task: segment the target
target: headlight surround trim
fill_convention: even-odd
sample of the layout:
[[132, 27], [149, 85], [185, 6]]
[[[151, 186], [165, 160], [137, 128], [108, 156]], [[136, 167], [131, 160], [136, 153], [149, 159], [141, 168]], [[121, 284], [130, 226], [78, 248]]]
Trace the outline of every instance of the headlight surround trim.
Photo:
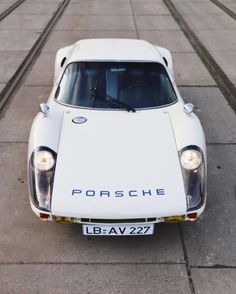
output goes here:
[[[179, 155], [180, 165], [182, 170], [182, 174], [185, 188], [186, 198], [187, 212], [194, 211], [202, 207], [202, 206], [205, 202], [206, 196], [206, 174], [205, 157], [203, 152], [200, 147], [199, 147], [195, 145], [190, 145], [183, 148], [179, 151]], [[187, 151], [188, 150], [193, 150], [197, 152], [197, 154], [201, 154], [201, 163], [193, 169], [187, 169], [182, 165], [181, 161], [181, 157], [183, 153]]]

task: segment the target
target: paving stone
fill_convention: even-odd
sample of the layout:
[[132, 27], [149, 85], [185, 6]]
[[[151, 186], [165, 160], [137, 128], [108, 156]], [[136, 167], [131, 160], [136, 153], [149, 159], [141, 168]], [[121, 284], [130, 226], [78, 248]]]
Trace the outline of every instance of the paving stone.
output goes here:
[[226, 7], [235, 13], [236, 13], [236, 3], [234, 2], [232, 3], [231, 1], [230, 3], [226, 3]]
[[47, 3], [45, 6], [45, 3], [32, 3], [32, 4], [25, 2], [12, 12], [12, 15], [28, 15], [26, 14], [32, 15], [36, 14], [38, 15], [42, 15], [49, 14], [51, 15], [57, 10], [59, 3], [55, 2], [56, 3]]
[[6, 84], [4, 83], [0, 83], [0, 94], [4, 88]]
[[132, 3], [163, 3], [163, 1], [161, 0], [131, 0]]
[[98, 31], [92, 30], [90, 31], [71, 31], [68, 35], [68, 31], [56, 31], [52, 32], [44, 48], [43, 47], [43, 52], [55, 52], [62, 47], [70, 45], [81, 39], [94, 38], [132, 38], [136, 39], [137, 35], [135, 30], [129, 30], [122, 31], [118, 30], [112, 31], [105, 30], [107, 31]]
[[177, 30], [173, 31], [151, 31], [147, 30], [145, 31], [139, 30], [139, 37], [159, 46], [168, 48], [171, 52], [194, 52], [194, 50], [182, 32]]
[[0, 14], [2, 14], [4, 12], [6, 12], [4, 11], [10, 7], [12, 3], [4, 2], [2, 3], [1, 1], [0, 6]]
[[[235, 74], [236, 56], [235, 49], [236, 45], [235, 41], [236, 33], [236, 24], [235, 20], [226, 14], [222, 10], [222, 13], [214, 15], [210, 14], [206, 17], [202, 14], [188, 14], [184, 15], [185, 20], [187, 21], [190, 26], [195, 32], [205, 47], [207, 48], [214, 59], [231, 81], [232, 83], [236, 85], [236, 72]], [[185, 2], [178, 2], [178, 9], [185, 9]], [[191, 2], [192, 7], [197, 7], [198, 4], [195, 2]]]
[[[196, 0], [170, 0], [174, 3], [184, 3], [185, 4], [191, 2], [195, 2], [196, 4]], [[205, 1], [205, 3], [208, 2], [209, 4], [209, 0], [197, 0], [197, 3], [201, 3], [200, 2], [204, 3]]]
[[206, 209], [200, 218], [194, 223], [182, 223], [185, 244], [190, 266], [212, 266], [217, 265], [232, 266], [236, 266], [236, 253], [235, 249], [236, 233], [235, 225], [236, 221], [235, 209], [236, 201], [236, 187], [235, 183], [236, 165], [236, 145], [208, 145], [208, 197]]
[[0, 121], [0, 142], [27, 142], [28, 140], [29, 134], [33, 119], [39, 110], [39, 104], [47, 101], [52, 87], [30, 86], [26, 86], [20, 88], [13, 100], [4, 116]]
[[14, 74], [16, 70], [17, 70], [25, 56], [27, 55], [27, 52], [25, 51], [12, 51], [6, 52], [8, 51], [2, 51], [0, 55], [0, 65], [1, 63], [0, 72], [0, 82], [3, 83], [7, 83]]
[[16, 2], [14, 1], [16, 0], [1, 0], [1, 4], [5, 4], [3, 5], [8, 4], [8, 8], [9, 7]]
[[224, 72], [229, 78], [232, 82], [232, 83], [236, 85], [236, 70], [235, 72], [236, 64], [236, 51], [229, 51], [225, 52], [221, 51], [212, 51], [211, 54], [221, 68], [222, 68]]
[[89, 2], [81, 2], [80, 4], [76, 4], [70, 3], [68, 7], [66, 9], [64, 14], [67, 15], [131, 15], [132, 13], [131, 7], [129, 3], [124, 3], [121, 5], [118, 1], [117, 3], [103, 2], [94, 2], [87, 1]]
[[[124, 3], [129, 4], [130, 2], [130, 0], [90, 0], [90, 4], [93, 5], [97, 4], [96, 5], [100, 3], [101, 5], [108, 4], [117, 4], [119, 3], [123, 5]], [[75, 4], [86, 5], [87, 0], [70, 0], [71, 5], [72, 4]], [[157, 0], [159, 1], [161, 0]]]
[[39, 36], [39, 35], [40, 34], [35, 31], [18, 31], [13, 33], [12, 31], [0, 31], [0, 41], [1, 39], [0, 46], [0, 51], [29, 51]]
[[152, 294], [163, 293], [163, 288], [165, 293], [174, 294], [184, 294], [191, 293], [189, 288], [186, 270], [183, 265], [118, 265], [92, 265], [88, 264], [86, 265], [1, 265], [0, 270], [2, 283], [1, 288], [4, 293], [24, 293], [28, 291], [38, 293], [100, 293], [104, 294], [113, 293], [122, 293], [126, 294], [147, 293]]
[[54, 70], [55, 54], [56, 53], [42, 53], [38, 58], [32, 69], [29, 74], [25, 81], [25, 85], [31, 85], [46, 86], [53, 85]]
[[186, 85], [190, 86], [199, 85], [215, 85], [215, 82], [210, 75], [203, 64], [195, 53], [174, 53], [172, 54], [173, 58], [174, 68], [175, 79], [177, 84], [180, 85]]
[[206, 15], [215, 14], [222, 14], [222, 10], [218, 7], [209, 1], [207, 2], [199, 2], [199, 3], [188, 1], [189, 2], [185, 2], [183, 6], [181, 2], [175, 4], [176, 8], [182, 13], [180, 14], [195, 14], [193, 15], [202, 14], [208, 14]]
[[226, 4], [231, 3], [235, 3], [235, 0], [217, 0], [221, 3]]
[[208, 51], [212, 52], [213, 51], [235, 51], [236, 49], [236, 30], [201, 30], [196, 32], [197, 35], [204, 44]]
[[32, 30], [38, 30], [42, 31], [52, 16], [48, 14], [40, 15], [28, 15], [30, 14], [22, 15], [15, 15], [11, 14], [7, 16], [9, 17], [3, 19], [0, 24], [0, 30], [5, 30], [3, 31], [9, 30], [13, 31]]
[[104, 17], [105, 16], [95, 15], [82, 15], [79, 17], [75, 15], [63, 15], [60, 21], [56, 26], [55, 30], [70, 30], [68, 31], [75, 30], [134, 30], [135, 28], [133, 20], [133, 17], [128, 15], [127, 16], [123, 15], [111, 15]]
[[200, 88], [184, 87], [180, 88], [180, 92], [183, 98], [186, 102], [192, 102], [195, 106], [195, 112], [199, 117], [204, 129], [207, 143], [236, 143], [236, 117], [235, 113], [229, 105], [224, 97], [218, 89], [219, 88]]
[[206, 30], [210, 29], [214, 30], [223, 29], [236, 29], [236, 21], [227, 15], [222, 13], [223, 14], [210, 14], [206, 16], [205, 14], [195, 14], [187, 15], [189, 14], [184, 15], [184, 18], [191, 27], [192, 29], [197, 30]]
[[173, 16], [165, 15], [136, 15], [135, 17], [136, 23], [138, 30], [179, 30], [179, 27], [175, 21], [172, 17]]
[[232, 269], [228, 268], [226, 269], [193, 269], [191, 270], [192, 276], [194, 282], [195, 292], [197, 294], [202, 294], [206, 293], [211, 294], [220, 294], [224, 293], [231, 294], [235, 294], [236, 284], [236, 278], [235, 280], [236, 273], [236, 269], [234, 268]]
[[38, 3], [42, 3], [46, 4], [51, 3], [60, 3], [64, 1], [65, 0], [26, 0], [27, 2], [27, 4], [33, 3], [32, 4]]
[[153, 14], [157, 15], [161, 14], [162, 15], [166, 15], [170, 14], [170, 12], [164, 3], [156, 3], [138, 2], [134, 2], [132, 6], [132, 7], [134, 14], [146, 15]]

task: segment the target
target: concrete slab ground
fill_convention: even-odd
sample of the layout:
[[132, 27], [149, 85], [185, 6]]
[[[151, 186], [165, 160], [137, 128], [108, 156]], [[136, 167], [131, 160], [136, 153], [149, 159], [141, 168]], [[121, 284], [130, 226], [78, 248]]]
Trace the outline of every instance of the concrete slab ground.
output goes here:
[[178, 30], [179, 28], [177, 24], [173, 18], [169, 15], [136, 15], [135, 17], [137, 29], [140, 30]]
[[[79, 293], [95, 293], [99, 293], [103, 294], [114, 293], [127, 293], [131, 294], [142, 293], [148, 293], [152, 294], [163, 293], [163, 289], [170, 294], [185, 294], [190, 293], [189, 287], [184, 266], [179, 265], [175, 266], [171, 265], [110, 265], [106, 264], [96, 265], [75, 265], [20, 265], [0, 266], [0, 273], [2, 277], [2, 283], [1, 287], [3, 291], [7, 293], [14, 286], [15, 291], [19, 293], [28, 289], [33, 292], [42, 293]], [[26, 282], [22, 286], [22, 280]], [[161, 281], [157, 283], [157, 278]]]
[[184, 5], [182, 5], [179, 1], [176, 3], [176, 7], [181, 13], [182, 14], [208, 14], [206, 15], [213, 14], [221, 14], [222, 12], [222, 10], [216, 6], [212, 4], [209, 0], [208, 1], [200, 2], [196, 2], [189, 0], [191, 1], [185, 1]]
[[0, 94], [1, 92], [5, 86], [7, 84], [3, 83], [0, 83]]
[[183, 223], [182, 226], [187, 254], [190, 266], [212, 266], [216, 265], [235, 266], [236, 262], [236, 252], [235, 248], [236, 232], [235, 226], [236, 218], [235, 212], [236, 190], [235, 180], [236, 168], [236, 148], [235, 144], [231, 145], [217, 144], [208, 145], [208, 197], [206, 210], [202, 216], [194, 224]]
[[191, 52], [194, 53], [194, 50], [182, 32], [178, 30], [168, 31], [170, 30], [155, 30], [157, 31], [149, 30], [139, 30], [139, 35], [140, 39], [144, 39], [150, 42], [159, 46], [168, 48], [172, 53], [189, 52], [187, 53]]
[[39, 104], [47, 101], [49, 95], [52, 87], [40, 86], [23, 86], [18, 92], [9, 106], [4, 116], [1, 121], [0, 126], [1, 142], [28, 142], [29, 133], [31, 126], [33, 120], [37, 113], [39, 109]]
[[27, 30], [35, 30], [42, 31], [50, 19], [51, 17], [49, 14], [39, 15], [24, 14], [20, 15], [12, 15], [14, 14], [10, 15], [6, 18], [1, 21], [0, 26], [0, 30], [16, 31]]
[[192, 276], [194, 280], [195, 292], [201, 294], [205, 293], [212, 294], [223, 294], [221, 293], [234, 294], [235, 292], [236, 286], [236, 282], [235, 278], [236, 274], [236, 269], [209, 269], [205, 268], [207, 269], [192, 269]]
[[[218, 7], [211, 1], [200, 3], [195, 2], [191, 1], [187, 3], [183, 1], [178, 0], [174, 2], [179, 12], [181, 12], [183, 17], [188, 24], [198, 37], [210, 53], [217, 63], [223, 70], [228, 77], [235, 86], [236, 84], [236, 76], [235, 72], [236, 64], [235, 42], [236, 38], [236, 21], [230, 16], [226, 14], [223, 10]], [[209, 14], [205, 18], [205, 13], [211, 11], [211, 12], [216, 10], [220, 13], [216, 14]], [[221, 2], [224, 4], [226, 3], [226, 7], [230, 2]]]
[[0, 31], [0, 41], [1, 39], [0, 46], [0, 51], [29, 51], [39, 36], [39, 32], [35, 31], [19, 31], [16, 33], [12, 33], [12, 31]]
[[155, 15], [162, 14], [160, 15], [170, 14], [169, 10], [167, 8], [164, 4], [165, 3], [158, 2], [148, 3], [144, 1], [142, 2], [133, 2], [132, 6], [133, 12], [136, 15]]
[[19, 6], [19, 8], [13, 11], [12, 14], [13, 15], [28, 15], [26, 14], [33, 15], [42, 15], [40, 16], [47, 14], [51, 15], [55, 12], [57, 8], [60, 3], [54, 2], [56, 3], [49, 3], [46, 5], [43, 3], [28, 3], [26, 0], [26, 2]]
[[236, 13], [236, 4], [234, 0], [219, 0], [217, 1], [224, 5], [229, 9], [235, 13]]
[[173, 59], [174, 71], [175, 79], [177, 84], [182, 86], [185, 85], [191, 86], [198, 85], [204, 86], [215, 85], [215, 82], [208, 72], [205, 68], [203, 64], [198, 57], [196, 53], [173, 53], [172, 55]]
[[0, 14], [1, 14], [7, 9], [15, 2], [13, 1], [8, 1], [10, 2], [3, 1], [5, 2], [1, 2], [0, 5]]
[[53, 84], [54, 68], [55, 57], [55, 53], [42, 53], [37, 60], [30, 74], [26, 80], [24, 85], [39, 86], [48, 86]]
[[62, 0], [27, 0], [27, 3], [33, 3], [31, 4], [40, 3], [48, 4], [49, 2], [49, 4], [52, 3], [60, 3], [64, 1]]
[[219, 90], [215, 87], [195, 87], [181, 87], [180, 92], [183, 98], [187, 102], [191, 102], [194, 104], [196, 113], [199, 117], [205, 131], [206, 139], [208, 144], [232, 143], [236, 143], [236, 116], [234, 112], [230, 106], [229, 106], [224, 97]]
[[226, 7], [235, 13], [236, 13], [236, 3], [234, 2], [235, 3], [230, 2], [228, 3], [226, 3]]
[[[236, 70], [235, 72], [236, 64], [236, 52], [235, 50], [233, 51], [211, 51], [211, 54], [215, 60], [217, 60], [218, 65], [222, 68], [224, 68], [224, 71], [234, 85], [236, 85]], [[235, 31], [235, 37], [236, 35], [236, 29]]]
[[206, 18], [205, 14], [187, 14], [183, 16], [190, 25], [194, 30], [210, 29], [214, 30], [223, 29], [236, 29], [236, 25], [235, 20], [224, 14], [209, 14]]
[[[41, 3], [36, 0], [34, 4], [26, 1], [19, 6], [11, 13], [0, 22], [0, 60], [1, 64], [0, 73], [0, 84], [8, 83], [23, 61], [39, 37], [40, 32], [42, 31], [56, 10], [60, 1]], [[11, 4], [11, 1], [2, 1], [1, 4], [8, 4], [8, 8]], [[1, 86], [1, 90], [3, 90]]]
[[0, 65], [1, 63], [0, 72], [0, 82], [3, 83], [7, 83], [13, 75], [18, 67], [19, 67], [23, 60], [27, 54], [27, 52], [25, 51], [2, 51], [0, 55]]
[[[234, 51], [235, 53], [236, 47], [236, 30], [199, 30], [201, 31], [197, 31], [197, 34], [206, 47], [210, 52], [221, 51], [221, 52]], [[213, 57], [216, 58], [216, 56]]]
[[94, 1], [92, 2], [88, 1], [83, 1], [78, 4], [72, 3], [69, 4], [67, 9], [66, 10], [64, 15], [125, 15], [132, 14], [131, 8], [129, 2], [120, 4], [119, 2], [115, 3], [112, 3], [108, 1], [105, 5], [103, 5], [98, 1]]
[[118, 15], [107, 15], [106, 17], [99, 15], [82, 15], [79, 17], [76, 15], [63, 15], [60, 21], [57, 25], [55, 29], [58, 30], [65, 30], [69, 31], [74, 30], [134, 30], [135, 28], [132, 16]]

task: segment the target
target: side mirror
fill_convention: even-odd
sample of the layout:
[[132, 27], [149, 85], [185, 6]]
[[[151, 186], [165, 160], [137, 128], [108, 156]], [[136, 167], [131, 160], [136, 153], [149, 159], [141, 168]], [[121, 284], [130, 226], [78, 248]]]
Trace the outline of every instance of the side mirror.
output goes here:
[[184, 105], [184, 112], [187, 114], [191, 114], [192, 113], [194, 109], [194, 105], [192, 103], [188, 103]]
[[49, 107], [46, 103], [41, 103], [39, 107], [40, 107], [40, 112], [44, 114], [45, 117], [49, 112], [50, 108]]

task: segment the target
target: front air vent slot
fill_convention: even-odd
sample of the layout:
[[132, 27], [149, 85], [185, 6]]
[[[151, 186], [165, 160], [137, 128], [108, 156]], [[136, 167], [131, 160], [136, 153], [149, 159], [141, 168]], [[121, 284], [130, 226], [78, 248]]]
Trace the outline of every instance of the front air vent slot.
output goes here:
[[148, 218], [130, 219], [96, 219], [90, 218], [92, 219], [86, 218], [81, 218], [81, 222], [84, 223], [140, 223], [153, 222], [157, 221], [157, 218]]

